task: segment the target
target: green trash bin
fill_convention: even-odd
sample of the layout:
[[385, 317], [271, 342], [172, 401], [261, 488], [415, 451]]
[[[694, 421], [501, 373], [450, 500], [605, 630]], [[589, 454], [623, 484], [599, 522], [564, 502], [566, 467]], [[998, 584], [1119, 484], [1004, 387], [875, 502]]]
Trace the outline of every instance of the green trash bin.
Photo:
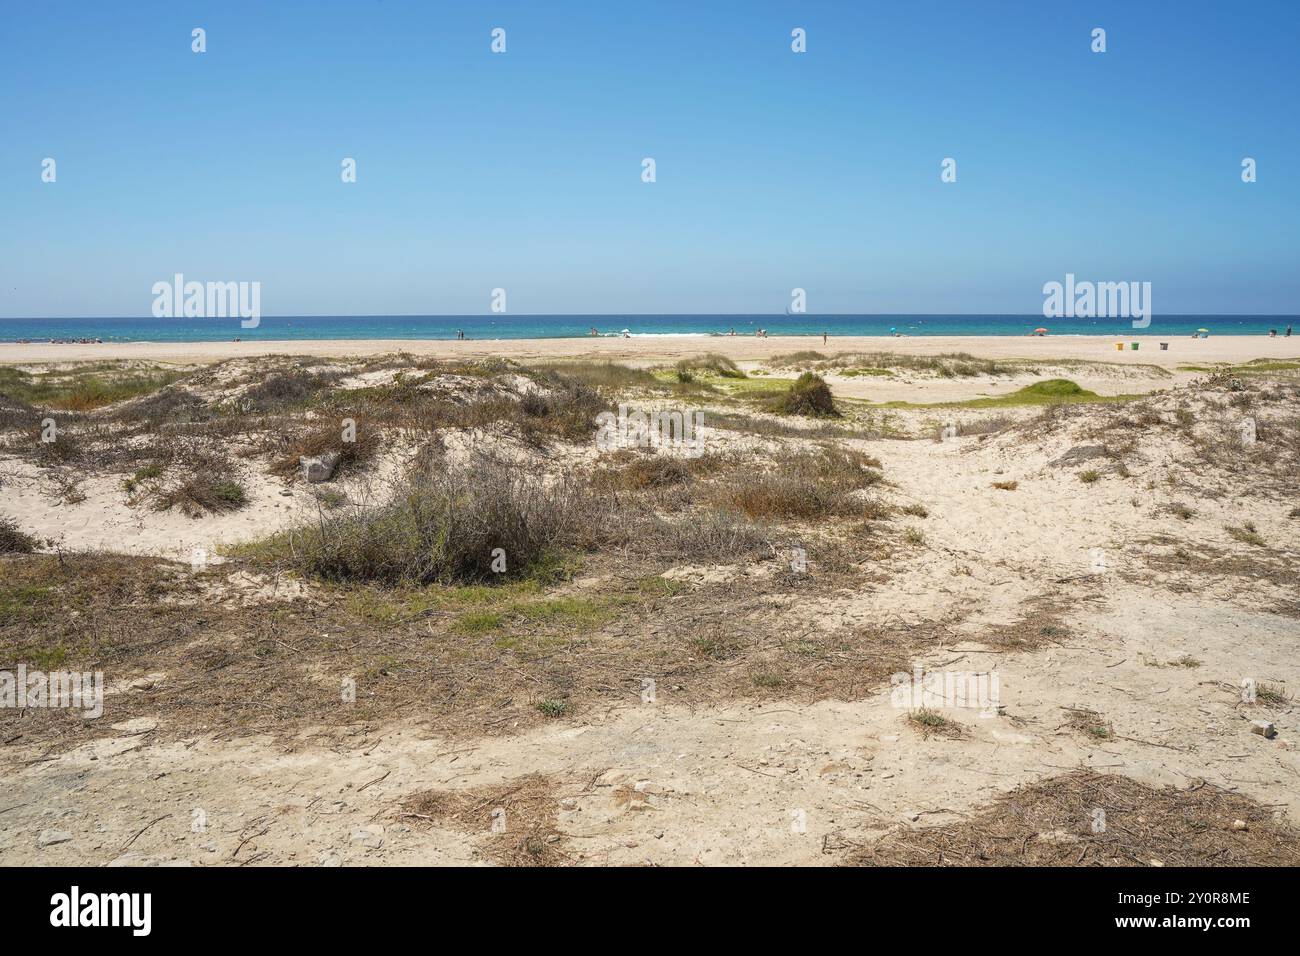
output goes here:
[[1139, 348], [1139, 342], [1132, 342], [1131, 345], [1131, 350], [1138, 350]]

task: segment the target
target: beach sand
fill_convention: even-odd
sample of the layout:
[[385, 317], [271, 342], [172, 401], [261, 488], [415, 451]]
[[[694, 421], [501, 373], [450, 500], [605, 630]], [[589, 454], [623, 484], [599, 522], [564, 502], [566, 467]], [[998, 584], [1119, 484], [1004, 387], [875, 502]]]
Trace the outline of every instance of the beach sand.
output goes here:
[[[832, 338], [824, 345], [820, 336], [794, 336], [774, 338], [702, 336], [623, 338], [565, 338], [474, 340], [307, 340], [220, 342], [72, 344], [0, 344], [0, 364], [15, 364], [129, 359], [194, 364], [274, 354], [299, 355], [327, 358], [355, 358], [399, 352], [428, 357], [455, 358], [495, 356], [523, 361], [575, 358], [600, 358], [635, 364], [652, 363], [715, 351], [740, 362], [765, 360], [775, 355], [810, 349], [830, 354], [843, 351], [890, 352], [914, 356], [963, 351], [980, 358], [1068, 359], [1157, 365], [1170, 368], [1185, 364], [1300, 358], [1300, 337], [1214, 336], [1206, 339], [1170, 338], [1168, 350], [1160, 350], [1158, 337], [1129, 338], [1114, 336], [1005, 337], [991, 336], [909, 337], [860, 336]], [[1128, 347], [1131, 341], [1141, 342], [1138, 351]], [[1122, 352], [1115, 348], [1120, 341], [1126, 342]]]

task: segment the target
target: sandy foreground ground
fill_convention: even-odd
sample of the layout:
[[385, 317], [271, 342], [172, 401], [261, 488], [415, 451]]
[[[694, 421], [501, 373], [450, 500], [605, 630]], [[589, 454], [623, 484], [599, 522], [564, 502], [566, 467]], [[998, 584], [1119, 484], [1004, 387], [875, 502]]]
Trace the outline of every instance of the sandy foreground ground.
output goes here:
[[[0, 863], [156, 865], [398, 865], [491, 863], [492, 834], [402, 812], [412, 795], [428, 791], [507, 795], [532, 773], [552, 782], [557, 845], [568, 862], [591, 865], [832, 864], [888, 832], [967, 821], [1003, 792], [1081, 768], [1184, 789], [1208, 783], [1258, 801], [1292, 823], [1300, 823], [1300, 734], [1291, 703], [1243, 706], [1243, 678], [1286, 689], [1300, 685], [1300, 623], [1284, 568], [1295, 566], [1293, 501], [1211, 471], [1192, 472], [1181, 440], [1167, 429], [1143, 432], [1122, 470], [1092, 458], [1101, 476], [1086, 483], [1064, 458], [1095, 443], [1092, 417], [1041, 433], [852, 439], [850, 446], [878, 458], [889, 484], [882, 497], [923, 534], [923, 544], [898, 545], [888, 576], [801, 597], [775, 594], [744, 612], [771, 641], [825, 641], [879, 627], [941, 627], [947, 636], [914, 660], [926, 669], [1001, 674], [1001, 712], [949, 711], [961, 739], [920, 736], [882, 686], [861, 689], [850, 698], [693, 700], [667, 679], [652, 702], [624, 693], [555, 721], [503, 725], [472, 739], [447, 734], [417, 715], [382, 723], [309, 727], [292, 737], [227, 735], [173, 725], [175, 710], [125, 720], [110, 697], [101, 735], [71, 748], [53, 748], [19, 733], [2, 750], [6, 795], [0, 803]], [[1070, 374], [1079, 383], [1110, 393], [1176, 388], [1189, 380], [1136, 367], [1300, 358], [1300, 341], [1218, 337], [1118, 353], [1110, 339], [782, 339], [535, 340], [495, 342], [320, 342], [0, 347], [0, 363], [34, 363], [127, 358], [191, 364], [272, 353], [347, 358], [404, 351], [436, 357], [500, 356], [522, 360], [592, 357], [649, 364], [716, 350], [750, 366], [787, 351], [968, 352], [978, 357], [1114, 362], [1135, 368]], [[81, 504], [52, 502], [34, 465], [11, 460], [0, 511], [62, 546], [186, 560], [193, 547], [216, 548], [285, 527], [312, 506], [308, 489], [250, 476], [250, 506], [226, 516], [197, 519], [130, 506], [113, 477], [87, 480]], [[1035, 378], [869, 382], [830, 375], [836, 395], [940, 401], [1019, 388]], [[1024, 651], [989, 643], [988, 633], [1026, 617], [1042, 599], [1059, 606], [1060, 639]], [[766, 570], [741, 562], [666, 572], [693, 588], [726, 586], [719, 599], [762, 589]], [[240, 571], [226, 585], [226, 598], [266, 605], [312, 598], [293, 580], [269, 581]], [[1168, 570], [1166, 558], [1185, 548], [1227, 567], [1230, 559], [1274, 562], [1251, 578]], [[755, 453], [767, 447], [751, 435], [707, 430], [711, 451]], [[182, 678], [158, 670], [116, 690], [143, 700]], [[1069, 717], [1078, 708], [1100, 713], [1111, 729], [1100, 738], [1070, 730]], [[1252, 718], [1275, 720], [1280, 735], [1270, 741], [1250, 731]], [[1246, 524], [1269, 546], [1243, 546], [1229, 531]], [[1171, 506], [1192, 503], [1191, 518], [1170, 517]], [[1196, 406], [1199, 423], [1221, 412]], [[573, 584], [599, 594], [600, 579]]]
[[[1160, 350], [1158, 337], [1128, 338], [1121, 336], [999, 337], [832, 337], [824, 345], [820, 336], [795, 336], [760, 339], [753, 337], [692, 337], [465, 340], [313, 340], [177, 343], [65, 344], [0, 344], [0, 364], [15, 364], [129, 359], [190, 364], [275, 354], [336, 358], [355, 358], [401, 352], [423, 357], [448, 358], [502, 357], [521, 361], [575, 358], [601, 358], [633, 364], [658, 362], [715, 351], [738, 361], [760, 361], [775, 355], [802, 350], [888, 352], [912, 355], [966, 352], [980, 358], [1064, 359], [1159, 365], [1169, 368], [1182, 364], [1247, 361], [1258, 358], [1300, 359], [1300, 337], [1215, 336], [1205, 339], [1178, 338], [1169, 340], [1169, 350]], [[1141, 343], [1136, 352], [1128, 347], [1131, 340]], [[1126, 344], [1122, 352], [1114, 346], [1123, 340]]]

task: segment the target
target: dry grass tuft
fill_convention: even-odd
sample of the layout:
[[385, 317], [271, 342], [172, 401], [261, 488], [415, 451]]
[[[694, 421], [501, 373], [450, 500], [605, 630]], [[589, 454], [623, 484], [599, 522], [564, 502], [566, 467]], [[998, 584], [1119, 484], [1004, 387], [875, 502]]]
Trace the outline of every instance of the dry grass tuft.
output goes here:
[[935, 736], [951, 739], [961, 739], [967, 735], [964, 726], [931, 709], [919, 708], [908, 713], [907, 718], [908, 723], [926, 739]]
[[481, 835], [480, 852], [491, 861], [505, 866], [554, 866], [568, 864], [572, 860], [564, 850], [563, 836], [555, 825], [558, 811], [557, 785], [551, 779], [535, 773], [495, 786], [464, 790], [435, 790], [414, 794], [402, 802], [398, 817], [404, 821], [449, 827], [471, 834]]
[[760, 472], [748, 469], [736, 474], [718, 490], [717, 495], [722, 502], [753, 518], [813, 519], [834, 516], [865, 516], [868, 503], [857, 493], [881, 482], [878, 460], [855, 451], [835, 448], [825, 448], [817, 451], [789, 454], [775, 459], [768, 470]]
[[1112, 725], [1096, 712], [1085, 708], [1074, 709], [1070, 708], [1066, 726], [1094, 740], [1108, 740], [1114, 737], [1114, 730]]
[[1031, 651], [1062, 643], [1069, 635], [1069, 630], [1062, 619], [1069, 605], [1065, 599], [1050, 596], [1035, 598], [1025, 603], [1020, 617], [1010, 624], [993, 626], [973, 637], [986, 646], [1002, 650]]
[[1300, 866], [1300, 833], [1254, 800], [1199, 781], [1186, 789], [1149, 787], [1126, 777], [1081, 770], [1017, 788], [968, 821], [918, 829], [901, 828], [853, 854], [847, 863], [872, 866], [1152, 866]]

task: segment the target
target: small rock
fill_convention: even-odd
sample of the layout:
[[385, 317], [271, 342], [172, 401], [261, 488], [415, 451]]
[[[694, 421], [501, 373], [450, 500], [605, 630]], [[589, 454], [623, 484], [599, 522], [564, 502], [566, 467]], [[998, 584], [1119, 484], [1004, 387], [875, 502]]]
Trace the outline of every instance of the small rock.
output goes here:
[[300, 458], [300, 465], [303, 469], [305, 480], [309, 483], [319, 483], [329, 481], [333, 476], [341, 455], [336, 452], [329, 452], [321, 456]]
[[1262, 736], [1270, 740], [1276, 736], [1276, 731], [1274, 723], [1262, 720], [1253, 720], [1251, 723], [1251, 732]]
[[1247, 831], [1249, 828], [1247, 823], [1243, 820], [1239, 819], [1235, 819], [1231, 824], [1231, 828], [1235, 831]]
[[42, 848], [70, 841], [73, 836], [67, 831], [52, 829], [45, 829], [40, 832], [37, 841], [37, 847]]

